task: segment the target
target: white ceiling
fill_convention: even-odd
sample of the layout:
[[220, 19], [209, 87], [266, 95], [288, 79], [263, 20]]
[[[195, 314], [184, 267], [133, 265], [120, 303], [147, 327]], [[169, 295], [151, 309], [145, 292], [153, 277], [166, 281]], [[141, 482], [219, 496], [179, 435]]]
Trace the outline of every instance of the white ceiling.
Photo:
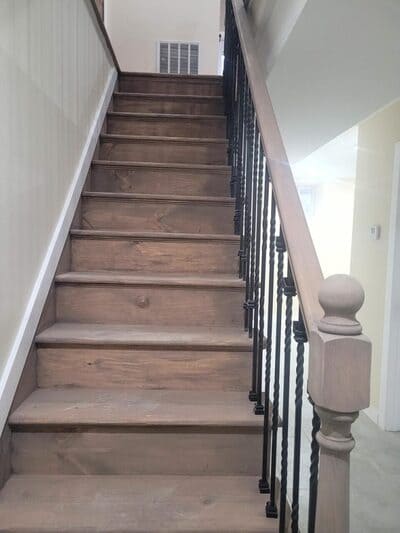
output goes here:
[[267, 80], [268, 87], [291, 163], [300, 161], [318, 148], [400, 96], [400, 0], [308, 0], [278, 55]]

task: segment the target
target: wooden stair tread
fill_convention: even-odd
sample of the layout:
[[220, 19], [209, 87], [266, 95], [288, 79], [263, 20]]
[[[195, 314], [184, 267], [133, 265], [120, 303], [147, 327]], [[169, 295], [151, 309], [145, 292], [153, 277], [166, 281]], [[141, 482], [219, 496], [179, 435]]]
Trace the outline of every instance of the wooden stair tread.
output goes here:
[[205, 120], [210, 119], [215, 120], [226, 121], [226, 116], [224, 115], [207, 114], [197, 115], [181, 113], [163, 113], [139, 112], [117, 111], [109, 111], [106, 115], [111, 116], [128, 118], [155, 119], [157, 120], [162, 119], [180, 119], [187, 120], [185, 119], [196, 120]]
[[223, 173], [223, 177], [226, 178], [226, 175], [231, 173], [231, 168], [226, 165], [221, 165], [211, 164], [211, 165], [191, 163], [178, 163], [156, 162], [117, 161], [97, 159], [92, 161], [92, 165], [97, 166], [107, 166], [130, 167], [159, 168], [177, 169], [198, 170], [212, 171], [218, 173]]
[[197, 95], [177, 94], [155, 93], [132, 92], [122, 91], [117, 91], [113, 93], [116, 96], [120, 96], [137, 98], [156, 99], [170, 99], [185, 100], [210, 101], [214, 100], [223, 101], [223, 96], [205, 95]]
[[242, 280], [230, 275], [222, 274], [202, 274], [198, 276], [188, 275], [181, 275], [165, 273], [159, 275], [151, 273], [147, 274], [115, 271], [110, 272], [106, 271], [92, 271], [90, 272], [68, 272], [57, 275], [55, 279], [57, 283], [85, 283], [96, 284], [137, 285], [178, 286], [198, 287], [233, 288], [242, 289], [246, 286]]
[[75, 237], [96, 238], [118, 238], [147, 239], [162, 240], [166, 239], [171, 240], [181, 240], [186, 241], [190, 240], [209, 241], [221, 241], [219, 242], [230, 241], [239, 242], [240, 237], [236, 235], [226, 234], [211, 234], [175, 233], [145, 231], [141, 232], [135, 231], [136, 232], [120, 230], [103, 230], [81, 229], [71, 229], [70, 234]]
[[188, 144], [215, 144], [228, 145], [228, 139], [211, 138], [191, 137], [177, 137], [159, 136], [137, 135], [132, 135], [104, 133], [100, 135], [100, 139], [104, 141], [111, 141], [142, 142], [144, 141], [149, 142], [158, 142], [156, 143], [164, 142]]
[[249, 476], [156, 476], [108, 475], [86, 476], [76, 475], [20, 476], [13, 475], [7, 483], [0, 496], [0, 522], [3, 531], [31, 533], [76, 533], [86, 531], [101, 533], [155, 533], [160, 532], [211, 533], [272, 533], [278, 531], [277, 520], [266, 518], [264, 513], [265, 495], [259, 495], [257, 488], [258, 478]]
[[97, 324], [69, 323], [57, 322], [37, 335], [36, 342], [40, 344], [47, 344], [112, 345], [151, 347], [161, 347], [165, 349], [179, 348], [188, 349], [223, 348], [229, 350], [250, 350], [252, 345], [251, 341], [246, 334], [238, 328], [183, 327], [159, 326], [155, 327], [142, 325]]
[[231, 197], [199, 196], [175, 195], [168, 195], [150, 194], [136, 193], [114, 192], [102, 192], [84, 191], [81, 197], [91, 198], [114, 199], [153, 201], [168, 202], [182, 202], [186, 203], [190, 202], [201, 203], [210, 203], [234, 205], [235, 203], [235, 199]]
[[222, 84], [223, 80], [223, 76], [216, 74], [173, 74], [169, 73], [149, 72], [123, 71], [119, 74], [121, 78], [131, 77], [136, 78], [149, 78], [165, 80], [171, 80], [184, 82], [187, 81], [200, 82], [198, 83], [207, 82], [217, 82]]
[[153, 390], [62, 388], [52, 388], [50, 389], [36, 389], [11, 415], [9, 421], [11, 427], [22, 429], [26, 426], [36, 428], [53, 426], [62, 427], [71, 426], [75, 427], [96, 426], [147, 426], [197, 427], [262, 428], [263, 419], [253, 415], [252, 404], [248, 401], [246, 392], [235, 392], [168, 390]]

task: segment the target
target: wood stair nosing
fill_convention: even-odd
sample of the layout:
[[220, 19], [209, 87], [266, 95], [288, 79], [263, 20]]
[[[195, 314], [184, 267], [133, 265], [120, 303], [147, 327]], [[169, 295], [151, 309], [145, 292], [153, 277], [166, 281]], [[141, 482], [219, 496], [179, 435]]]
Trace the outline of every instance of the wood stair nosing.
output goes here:
[[177, 94], [149, 93], [122, 91], [115, 91], [113, 94], [118, 97], [121, 96], [129, 98], [152, 99], [158, 99], [162, 100], [165, 99], [183, 101], [187, 100], [202, 101], [204, 102], [211, 101], [223, 102], [223, 96], [219, 95], [207, 95], [185, 94]]
[[111, 134], [109, 133], [102, 133], [100, 136], [100, 140], [105, 142], [108, 141], [133, 143], [136, 142], [161, 143], [165, 143], [189, 145], [220, 145], [226, 147], [228, 146], [228, 139], [211, 138], [191, 137], [184, 138], [180, 137], [159, 136], [141, 135]]
[[67, 323], [58, 322], [37, 334], [35, 341], [38, 347], [59, 345], [68, 346], [78, 345], [103, 346], [120, 346], [141, 347], [170, 350], [203, 350], [216, 351], [220, 349], [226, 351], [252, 352], [252, 344], [246, 333], [231, 328], [171, 327], [160, 326], [156, 328], [149, 326], [127, 325]]
[[162, 76], [158, 75], [135, 74], [121, 74], [119, 80], [119, 85], [120, 89], [128, 91], [142, 91], [154, 93], [185, 94], [189, 94], [222, 95], [223, 91], [222, 79], [201, 76], [197, 77], [189, 76], [177, 77], [173, 75]]
[[215, 276], [217, 275], [189, 275], [181, 276], [164, 274], [160, 275], [153, 274], [143, 275], [125, 272], [106, 272], [102, 271], [82, 272], [75, 272], [74, 271], [57, 274], [55, 280], [56, 284], [82, 284], [111, 285], [152, 286], [212, 288], [231, 289], [241, 291], [245, 288], [245, 282], [233, 276], [225, 275]]
[[211, 204], [215, 204], [223, 206], [224, 205], [235, 206], [235, 199], [231, 197], [195, 196], [175, 195], [168, 195], [135, 193], [115, 192], [84, 191], [81, 196], [85, 198], [117, 199], [137, 201], [165, 202]]
[[149, 72], [141, 72], [123, 71], [119, 74], [121, 78], [145, 78], [162, 80], [179, 81], [179, 82], [192, 81], [198, 83], [208, 83], [212, 82], [220, 84], [224, 83], [223, 82], [223, 76], [216, 74], [173, 74], [169, 73]]
[[181, 113], [163, 113], [141, 112], [117, 111], [108, 111], [107, 116], [110, 117], [117, 117], [129, 119], [133, 119], [164, 120], [172, 119], [181, 120], [190, 120], [195, 122], [205, 120], [214, 120], [220, 122], [226, 123], [227, 119], [225, 115], [209, 115], [205, 114], [201, 115], [197, 115]]
[[215, 172], [216, 176], [222, 175], [225, 178], [230, 175], [232, 171], [230, 166], [224, 165], [213, 165], [189, 163], [171, 163], [163, 162], [117, 161], [96, 159], [91, 162], [91, 166], [112, 167], [141, 167], [151, 169], [155, 168], [185, 170], [194, 170], [199, 172], [203, 171], [208, 172]]
[[166, 240], [173, 241], [201, 241], [220, 242], [239, 243], [240, 239], [239, 235], [229, 234], [181, 233], [177, 232], [171, 233], [164, 232], [144, 231], [114, 230], [77, 229], [73, 229], [69, 232], [71, 236], [77, 238], [86, 238], [119, 239], [155, 240], [162, 241]]

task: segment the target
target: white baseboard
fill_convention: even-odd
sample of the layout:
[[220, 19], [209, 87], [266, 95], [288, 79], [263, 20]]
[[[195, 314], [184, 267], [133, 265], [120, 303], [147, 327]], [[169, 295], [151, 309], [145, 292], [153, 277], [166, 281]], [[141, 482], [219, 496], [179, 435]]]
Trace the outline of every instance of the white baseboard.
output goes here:
[[12, 403], [39, 321], [45, 303], [58, 265], [88, 172], [97, 142], [107, 111], [112, 95], [117, 77], [117, 73], [114, 69], [110, 74], [104, 91], [101, 98], [75, 173], [47, 251], [27, 305], [26, 310], [17, 333], [0, 380], [0, 435], [4, 428]]

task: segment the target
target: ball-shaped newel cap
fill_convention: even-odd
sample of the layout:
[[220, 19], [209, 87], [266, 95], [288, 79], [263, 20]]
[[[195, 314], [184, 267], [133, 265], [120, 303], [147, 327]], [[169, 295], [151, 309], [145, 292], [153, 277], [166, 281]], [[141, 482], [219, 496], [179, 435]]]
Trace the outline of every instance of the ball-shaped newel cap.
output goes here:
[[327, 277], [323, 282], [319, 292], [319, 301], [324, 311], [324, 316], [319, 323], [318, 327], [319, 331], [341, 335], [357, 335], [362, 333], [362, 327], [356, 318], [356, 314], [361, 307], [364, 301], [364, 291], [361, 285], [355, 278], [342, 274]]

